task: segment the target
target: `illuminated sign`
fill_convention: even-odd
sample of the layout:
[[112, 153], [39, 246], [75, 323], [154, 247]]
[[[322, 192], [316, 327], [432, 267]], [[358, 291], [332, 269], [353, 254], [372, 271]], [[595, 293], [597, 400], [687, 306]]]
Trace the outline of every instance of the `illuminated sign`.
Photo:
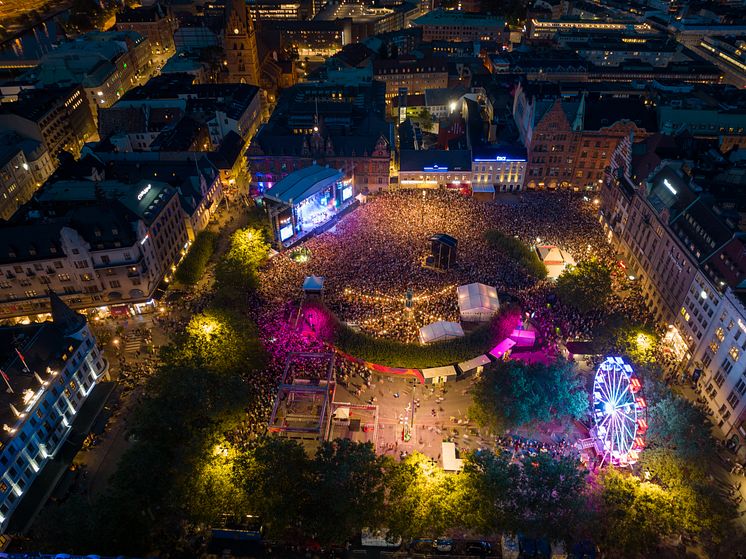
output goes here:
[[737, 321], [740, 328], [745, 332], [746, 332], [746, 324], [739, 318]]
[[474, 161], [477, 162], [526, 162], [526, 159], [511, 159], [506, 156], [496, 156], [493, 158], [475, 158]]
[[441, 167], [437, 165], [434, 165], [430, 167], [423, 167], [423, 171], [434, 172], [446, 172], [448, 171], [448, 167]]
[[148, 240], [149, 236], [149, 235], [147, 232], [146, 234], [140, 242], [141, 245], [144, 245], [147, 240]]
[[342, 200], [344, 201], [348, 199], [352, 196], [353, 191], [351, 186], [347, 186], [349, 187], [345, 187], [342, 191]]
[[145, 195], [151, 190], [152, 186], [153, 185], [149, 184], [139, 192], [137, 196], [138, 201], [142, 200]]
[[676, 195], [677, 191], [668, 179], [664, 179], [663, 182], [664, 186], [673, 194]]

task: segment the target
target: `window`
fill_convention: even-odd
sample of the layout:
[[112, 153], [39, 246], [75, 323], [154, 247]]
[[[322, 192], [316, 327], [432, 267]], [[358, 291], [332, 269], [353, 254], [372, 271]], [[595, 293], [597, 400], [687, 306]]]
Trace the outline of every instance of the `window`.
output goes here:
[[740, 399], [736, 393], [734, 392], [736, 391], [731, 391], [726, 401], [732, 409], [734, 409], [738, 406]]
[[725, 376], [722, 371], [718, 371], [714, 379], [714, 382], [719, 389], [723, 384], [725, 379]]
[[122, 286], [118, 280], [114, 280], [109, 282], [111, 288], [118, 288]]
[[735, 386], [734, 390], [738, 393], [739, 396], [743, 396], [746, 391], [746, 382], [742, 377]]
[[738, 347], [736, 346], [732, 346], [729, 352], [730, 357], [735, 361], [738, 361], [738, 359], [740, 351]]
[[716, 335], [719, 341], [722, 342], [724, 339], [724, 331], [722, 327], [718, 327], [716, 331]]
[[0, 494], [3, 494], [7, 492], [8, 488], [7, 484], [4, 482], [0, 482]]

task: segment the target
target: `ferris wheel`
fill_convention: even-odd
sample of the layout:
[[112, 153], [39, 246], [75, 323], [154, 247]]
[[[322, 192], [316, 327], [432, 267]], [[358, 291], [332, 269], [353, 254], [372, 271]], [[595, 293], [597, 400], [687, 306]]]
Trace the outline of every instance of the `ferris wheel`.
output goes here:
[[593, 392], [593, 411], [595, 423], [590, 435], [594, 438], [597, 452], [603, 456], [602, 464], [608, 462], [615, 465], [626, 466], [635, 464], [644, 445], [644, 434], [647, 429], [646, 404], [641, 392], [642, 386], [640, 381], [635, 375], [631, 366], [620, 357], [608, 357], [599, 366], [595, 374]]

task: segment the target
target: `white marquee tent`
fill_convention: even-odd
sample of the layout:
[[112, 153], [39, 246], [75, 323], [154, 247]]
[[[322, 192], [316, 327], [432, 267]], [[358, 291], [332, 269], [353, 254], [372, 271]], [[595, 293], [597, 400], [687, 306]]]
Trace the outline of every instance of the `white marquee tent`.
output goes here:
[[464, 332], [460, 324], [455, 322], [439, 321], [424, 326], [420, 328], [419, 335], [421, 343], [425, 344], [430, 343], [463, 337]]
[[458, 286], [457, 291], [458, 301], [461, 319], [465, 321], [480, 322], [489, 321], [492, 317], [499, 309], [499, 301], [496, 288], [480, 283], [470, 283], [472, 284]]
[[576, 263], [571, 255], [555, 245], [540, 245], [536, 247], [537, 253], [547, 269], [549, 279], [556, 279], [564, 271], [567, 266], [574, 266]]

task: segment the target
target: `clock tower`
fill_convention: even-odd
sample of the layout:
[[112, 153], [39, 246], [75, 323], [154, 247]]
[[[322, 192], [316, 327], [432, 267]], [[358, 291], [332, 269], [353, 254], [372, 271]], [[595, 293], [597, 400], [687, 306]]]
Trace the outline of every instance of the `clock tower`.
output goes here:
[[227, 80], [231, 82], [246, 83], [259, 86], [260, 69], [255, 29], [245, 0], [226, 0], [226, 23], [224, 41], [226, 68], [228, 75]]

